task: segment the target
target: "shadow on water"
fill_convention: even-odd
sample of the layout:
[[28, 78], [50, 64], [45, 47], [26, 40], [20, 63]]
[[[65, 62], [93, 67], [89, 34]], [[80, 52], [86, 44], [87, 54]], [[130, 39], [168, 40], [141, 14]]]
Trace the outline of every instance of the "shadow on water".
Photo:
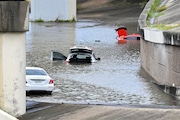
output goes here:
[[[99, 23], [82, 21], [75, 23], [30, 23], [30, 30], [27, 34], [26, 49], [27, 66], [36, 66], [44, 68], [50, 75], [51, 77], [55, 79], [55, 89], [52, 96], [31, 95], [27, 96], [27, 100], [33, 100], [45, 102], [62, 103], [74, 103], [97, 104], [133, 104], [140, 105], [144, 104], [149, 105], [179, 105], [179, 101], [175, 98], [164, 93], [155, 86], [147, 76], [140, 71], [142, 71], [140, 61], [140, 43], [138, 40], [129, 42], [127, 44], [121, 45], [117, 44], [116, 35], [117, 34], [114, 30], [114, 26], [100, 26]], [[74, 45], [86, 45], [93, 48], [96, 56], [102, 59], [96, 63], [78, 65], [66, 64], [65, 61], [50, 61], [50, 51], [53, 50], [62, 52], [65, 56], [69, 54], [69, 48]]]

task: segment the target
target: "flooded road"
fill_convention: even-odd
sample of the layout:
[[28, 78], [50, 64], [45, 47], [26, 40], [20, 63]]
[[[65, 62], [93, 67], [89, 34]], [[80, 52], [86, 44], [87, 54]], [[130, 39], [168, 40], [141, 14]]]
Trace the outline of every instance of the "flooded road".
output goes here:
[[[88, 104], [111, 104], [118, 105], [122, 104], [145, 105], [180, 105], [179, 100], [162, 92], [157, 86], [152, 83], [150, 78], [144, 74], [141, 68], [140, 59], [140, 41], [132, 41], [122, 45], [118, 44], [116, 38], [117, 34], [114, 29], [118, 26], [109, 26], [103, 25], [99, 22], [91, 21], [80, 21], [73, 23], [30, 23], [30, 29], [27, 33], [26, 49], [27, 53], [26, 57], [27, 61], [27, 66], [36, 66], [44, 68], [50, 75], [55, 81], [55, 89], [51, 96], [42, 94], [32, 95], [27, 96], [27, 100], [37, 101], [44, 102], [61, 103]], [[51, 61], [50, 56], [50, 51], [53, 50], [58, 51], [62, 53], [67, 56], [69, 52], [69, 48], [74, 45], [85, 45], [93, 48], [96, 56], [102, 59], [96, 63], [91, 64], [75, 65], [67, 64], [63, 61]], [[134, 30], [130, 28], [128, 30], [131, 34]]]

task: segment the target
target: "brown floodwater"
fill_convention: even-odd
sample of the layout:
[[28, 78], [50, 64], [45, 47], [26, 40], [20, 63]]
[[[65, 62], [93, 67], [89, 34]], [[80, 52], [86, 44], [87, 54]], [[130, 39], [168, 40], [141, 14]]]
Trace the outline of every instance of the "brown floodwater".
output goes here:
[[[126, 44], [117, 44], [116, 38], [117, 34], [114, 29], [118, 26], [108, 26], [100, 24], [100, 22], [90, 21], [77, 21], [79, 22], [67, 23], [30, 23], [30, 29], [27, 33], [26, 52], [27, 66], [36, 66], [44, 68], [50, 75], [55, 81], [55, 90], [51, 96], [39, 94], [27, 96], [27, 100], [43, 101], [47, 102], [58, 103], [73, 103], [96, 104], [134, 104], [138, 105], [142, 104], [151, 105], [173, 105], [177, 106], [180, 104], [178, 99], [172, 96], [166, 94], [162, 91], [155, 85], [152, 83], [152, 79], [145, 74], [141, 68], [140, 55], [140, 41], [136, 40], [132, 40]], [[51, 55], [51, 50], [59, 51], [60, 52], [67, 56], [69, 52], [69, 48], [74, 45], [85, 45], [93, 48], [96, 56], [102, 59], [96, 63], [88, 64], [83, 64], [75, 65], [67, 64], [63, 61], [51, 61], [50, 57]], [[128, 31], [132, 33], [135, 29], [135, 26], [128, 26]]]

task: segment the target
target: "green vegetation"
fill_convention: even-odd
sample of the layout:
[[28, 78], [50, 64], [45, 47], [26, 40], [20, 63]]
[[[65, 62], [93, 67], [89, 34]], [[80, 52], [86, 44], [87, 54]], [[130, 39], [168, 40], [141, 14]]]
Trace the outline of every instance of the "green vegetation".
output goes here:
[[[61, 20], [57, 19], [54, 21], [47, 21], [50, 22], [76, 22], [76, 20], [77, 19], [73, 18], [70, 20]], [[39, 22], [44, 22], [44, 20], [42, 20], [41, 18], [36, 20], [33, 22], [41, 23]]]
[[161, 0], [154, 0], [154, 2], [151, 6], [150, 11], [148, 13], [148, 18], [152, 18], [155, 12], [157, 12], [157, 10], [156, 10], [160, 4]]
[[159, 13], [158, 13], [154, 16], [157, 17], [158, 17], [164, 14], [165, 13], [161, 12]]
[[44, 22], [44, 20], [42, 20], [41, 18], [34, 21], [35, 22]]
[[161, 30], [167, 30], [180, 26], [179, 24], [168, 24], [170, 25], [164, 24], [155, 24], [150, 27], [155, 28], [157, 28]]
[[73, 18], [70, 20], [60, 20], [56, 19], [55, 22], [76, 22], [76, 20], [77, 19]]
[[[152, 18], [155, 13], [159, 13], [158, 14], [163, 11], [167, 9], [167, 8], [164, 4], [163, 6], [159, 6], [161, 2], [161, 0], [154, 0], [154, 2], [151, 6], [151, 8], [149, 12], [148, 13], [148, 18]], [[162, 15], [162, 14], [161, 13], [161, 15]]]
[[163, 6], [157, 7], [156, 11], [159, 12], [161, 12], [167, 9], [167, 8], [164, 4]]
[[180, 26], [180, 24], [155, 24], [151, 25], [149, 21], [146, 21], [146, 23], [149, 27], [154, 28], [156, 28], [160, 30], [167, 30], [178, 27]]
[[154, 0], [154, 1], [151, 6], [150, 11], [148, 13], [148, 18], [146, 22], [149, 27], [156, 28], [162, 30], [167, 30], [180, 26], [179, 24], [150, 24], [150, 21], [149, 20], [154, 17], [158, 17], [164, 14], [163, 11], [167, 9], [167, 6], [165, 5], [160, 6], [161, 2], [161, 0]]

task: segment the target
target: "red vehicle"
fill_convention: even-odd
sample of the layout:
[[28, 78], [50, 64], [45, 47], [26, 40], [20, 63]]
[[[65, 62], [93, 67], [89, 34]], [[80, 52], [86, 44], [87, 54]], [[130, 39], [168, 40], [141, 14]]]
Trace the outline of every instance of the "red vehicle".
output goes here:
[[124, 44], [131, 40], [140, 40], [140, 34], [133, 34], [135, 33], [128, 35], [127, 30], [127, 28], [125, 27], [120, 27], [114, 30], [118, 33], [117, 39], [118, 41], [118, 44]]

